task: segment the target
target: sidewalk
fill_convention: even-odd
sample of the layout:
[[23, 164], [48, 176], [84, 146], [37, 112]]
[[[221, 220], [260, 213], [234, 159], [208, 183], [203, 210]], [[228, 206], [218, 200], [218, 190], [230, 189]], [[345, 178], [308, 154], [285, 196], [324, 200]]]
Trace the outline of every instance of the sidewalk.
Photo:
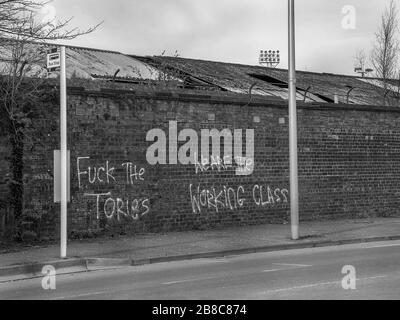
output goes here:
[[[305, 247], [334, 244], [338, 242], [357, 242], [370, 241], [374, 238], [380, 238], [376, 240], [400, 239], [400, 218], [374, 218], [372, 219], [354, 219], [333, 221], [311, 222], [302, 222], [300, 226], [300, 233], [303, 238], [297, 241], [290, 240], [290, 225], [281, 225], [275, 224], [235, 227], [219, 230], [174, 232], [163, 234], [150, 234], [131, 236], [126, 236], [115, 239], [102, 238], [86, 240], [76, 240], [68, 243], [68, 257], [72, 260], [79, 258], [113, 258], [129, 260], [134, 264], [148, 263], [160, 261], [176, 260], [180, 259], [223, 255], [239, 253], [285, 249], [296, 247]], [[0, 254], [0, 268], [13, 265], [43, 263], [50, 261], [59, 260], [59, 245], [50, 245], [42, 247], [32, 247], [20, 251]]]

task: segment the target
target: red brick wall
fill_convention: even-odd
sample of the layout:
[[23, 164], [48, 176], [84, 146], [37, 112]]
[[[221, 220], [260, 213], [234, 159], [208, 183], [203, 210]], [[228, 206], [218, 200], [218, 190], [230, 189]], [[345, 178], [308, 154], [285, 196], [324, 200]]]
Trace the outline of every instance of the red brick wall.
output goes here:
[[[249, 102], [247, 96], [199, 92], [134, 89], [130, 91], [103, 90], [99, 91], [81, 91], [70, 88], [68, 100], [69, 147], [71, 151], [71, 202], [69, 206], [69, 231], [94, 229], [115, 230], [125, 233], [213, 228], [219, 226], [284, 222], [289, 220], [288, 122], [286, 102], [256, 98]], [[318, 104], [300, 104], [298, 116], [299, 138], [300, 219], [319, 219], [398, 214], [400, 185], [399, 169], [400, 159], [400, 114], [398, 110], [381, 107], [372, 107]], [[196, 174], [194, 165], [149, 165], [146, 159], [146, 150], [153, 142], [146, 142], [146, 133], [152, 128], [161, 128], [168, 134], [168, 121], [177, 121], [179, 130], [190, 127], [200, 134], [200, 129], [255, 129], [255, 163], [253, 175], [237, 176], [234, 170], [212, 170]], [[53, 204], [52, 172], [53, 168], [53, 149], [58, 149], [58, 105], [40, 125], [49, 132], [47, 141], [41, 141], [42, 146], [27, 155], [27, 183], [26, 209], [43, 216], [38, 227], [44, 232], [58, 233], [59, 204]], [[78, 185], [77, 157], [91, 157], [80, 161], [80, 171], [97, 168], [114, 167], [108, 183], [102, 168], [99, 181], [89, 182], [86, 174], [81, 175], [81, 186]], [[197, 188], [210, 191], [205, 193], [200, 213], [196, 204], [192, 204], [190, 191], [197, 193]], [[141, 174], [131, 182], [126, 180], [125, 162], [130, 162]], [[111, 193], [100, 197], [98, 217], [96, 197], [87, 194]], [[114, 202], [121, 209], [111, 217], [111, 207]], [[219, 195], [219, 201], [216, 207], [213, 196]], [[127, 200], [130, 210], [125, 209]]]

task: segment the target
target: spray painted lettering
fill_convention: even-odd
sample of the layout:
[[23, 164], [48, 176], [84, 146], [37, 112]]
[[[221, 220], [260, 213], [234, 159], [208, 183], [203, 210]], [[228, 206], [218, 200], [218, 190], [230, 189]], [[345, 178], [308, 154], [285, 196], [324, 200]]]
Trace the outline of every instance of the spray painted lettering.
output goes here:
[[288, 189], [273, 188], [268, 185], [266, 186], [255, 184], [250, 191], [243, 186], [231, 187], [224, 185], [219, 188], [213, 187], [201, 187], [200, 185], [194, 186], [190, 183], [189, 187], [189, 191], [193, 213], [201, 213], [203, 209], [211, 209], [218, 213], [221, 209], [236, 210], [242, 208], [248, 202], [253, 203], [257, 206], [273, 206], [288, 203]]
[[[145, 168], [139, 167], [131, 162], [125, 162], [120, 165], [124, 170], [124, 177], [118, 177], [115, 173], [116, 167], [107, 160], [104, 165], [98, 166], [94, 166], [90, 165], [90, 156], [77, 157], [77, 173], [79, 189], [85, 189], [92, 188], [95, 184], [105, 185], [118, 183], [120, 181], [127, 185], [132, 185], [144, 181]], [[104, 192], [91, 193], [85, 192], [83, 196], [93, 198], [96, 204], [96, 216], [99, 220], [102, 213], [108, 219], [115, 219], [119, 221], [125, 218], [129, 220], [137, 220], [147, 214], [150, 210], [150, 203], [147, 197], [128, 197], [123, 198], [118, 196], [113, 196], [110, 191]]]

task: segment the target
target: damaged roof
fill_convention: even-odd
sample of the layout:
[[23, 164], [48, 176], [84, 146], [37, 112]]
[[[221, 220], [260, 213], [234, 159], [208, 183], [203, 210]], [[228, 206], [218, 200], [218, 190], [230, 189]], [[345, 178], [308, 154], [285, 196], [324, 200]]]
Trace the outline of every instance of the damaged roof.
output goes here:
[[[150, 65], [139, 60], [119, 52], [72, 46], [66, 46], [66, 72], [67, 78], [102, 79], [111, 79], [116, 78], [128, 80], [158, 80], [161, 75], [159, 70]], [[32, 42], [28, 42], [21, 45], [21, 46], [28, 56], [29, 65], [26, 70], [26, 75], [36, 77], [57, 77], [57, 73], [48, 73], [46, 69], [46, 50], [59, 46]], [[13, 43], [3, 46], [0, 57], [0, 73], [6, 74], [13, 56], [12, 47]]]
[[[249, 93], [250, 89], [252, 94], [281, 97], [288, 100], [288, 71], [284, 69], [211, 61], [189, 59], [178, 57], [169, 57], [161, 56], [145, 57], [131, 56], [153, 65], [167, 72], [169, 68], [181, 74], [186, 74], [197, 79], [205, 81], [211, 86], [232, 92]], [[301, 71], [296, 71], [297, 99], [307, 102], [334, 102], [336, 97], [338, 102], [345, 103], [371, 105], [382, 104], [382, 95], [379, 91], [382, 87], [382, 80], [374, 78], [363, 78], [355, 76], [340, 75], [327, 73], [320, 73]], [[394, 81], [388, 87], [392, 94], [398, 93], [398, 87]]]
[[[72, 46], [66, 46], [67, 78], [79, 78], [109, 80], [118, 82], [147, 83], [157, 82], [161, 80], [173, 82], [175, 86], [188, 89], [217, 90], [238, 93], [277, 97], [283, 99], [288, 99], [288, 70], [258, 66], [166, 56], [145, 56], [129, 55], [114, 51], [96, 49]], [[382, 79], [324, 73], [296, 71], [296, 79], [297, 99], [306, 102], [331, 103], [336, 101], [340, 103], [372, 105], [382, 105], [387, 95], [391, 100], [390, 105], [399, 105], [400, 91], [400, 81], [390, 79], [389, 84], [384, 84]], [[43, 59], [39, 59], [31, 69], [33, 74], [47, 77], [57, 77], [57, 73], [47, 73], [45, 67], [46, 57], [44, 48], [48, 49], [50, 45], [34, 43], [28, 46], [29, 50], [34, 50], [36, 46], [41, 48]], [[7, 63], [6, 54], [2, 53], [2, 61], [0, 58], [0, 71]]]
[[109, 78], [115, 76], [121, 78], [133, 78], [157, 80], [159, 76], [159, 71], [155, 68], [141, 61], [118, 52], [83, 48], [77, 47], [66, 47], [67, 71], [67, 77], [90, 78]]

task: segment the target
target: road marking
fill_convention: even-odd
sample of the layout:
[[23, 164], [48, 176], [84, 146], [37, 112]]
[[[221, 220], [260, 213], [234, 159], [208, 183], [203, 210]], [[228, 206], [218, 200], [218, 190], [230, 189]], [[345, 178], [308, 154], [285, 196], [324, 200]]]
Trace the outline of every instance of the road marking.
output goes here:
[[[211, 276], [213, 277], [192, 278], [190, 278], [178, 280], [160, 283], [163, 285], [168, 285], [182, 283], [194, 281], [208, 280], [213, 279], [217, 279], [220, 277], [216, 276]], [[260, 271], [263, 273], [279, 271], [282, 271], [294, 269], [296, 268], [289, 268], [291, 269], [285, 268], [276, 268], [272, 269], [267, 269]], [[308, 267], [312, 265], [289, 264], [280, 264], [280, 265], [284, 266], [301, 267]], [[278, 264], [279, 265], [279, 263], [275, 263], [273, 264]]]
[[369, 280], [379, 278], [383, 278], [388, 276], [386, 275], [379, 275], [370, 277], [356, 279], [359, 280]]
[[306, 285], [296, 286], [285, 288], [276, 289], [264, 291], [264, 293], [272, 293], [277, 292], [288, 291], [292, 290], [308, 288], [317, 286], [321, 286], [335, 284], [339, 284], [342, 282], [340, 281], [333, 281], [329, 282], [322, 282], [311, 284]]
[[277, 269], [267, 269], [262, 271], [263, 273], [265, 272], [269, 272], [280, 271], [287, 270], [289, 269], [284, 269], [281, 268]]
[[[273, 293], [287, 291], [301, 289], [310, 288], [314, 287], [321, 286], [336, 284], [341, 284], [341, 281], [332, 281], [328, 282], [320, 282], [309, 284], [299, 286], [295, 286], [286, 288], [275, 289], [264, 291], [263, 294]], [[378, 276], [374, 276], [362, 278], [358, 278], [356, 279], [357, 281], [366, 280], [370, 280], [374, 279], [388, 277], [385, 275], [376, 275]]]
[[280, 271], [284, 271], [293, 270], [299, 268], [310, 267], [313, 265], [298, 264], [280, 263], [273, 263], [274, 265], [278, 265], [290, 267], [295, 267], [293, 268], [286, 268], [268, 269], [261, 271], [263, 272], [269, 272]]
[[110, 292], [108, 291], [99, 291], [95, 292], [83, 293], [81, 294], [73, 295], [58, 297], [50, 298], [49, 300], [67, 299], [82, 297], [94, 295], [98, 295]]
[[[213, 279], [217, 279], [220, 277], [216, 276], [212, 276], [212, 277], [192, 278], [190, 278], [178, 280], [160, 283], [163, 285], [168, 285], [182, 283], [194, 281], [208, 280]], [[283, 271], [295, 269], [295, 268], [276, 268], [272, 269], [267, 269], [260, 271], [263, 273], [279, 271]], [[273, 263], [275, 264], [285, 266], [298, 267], [310, 267], [311, 265], [291, 264], [285, 264]]]
[[400, 246], [400, 243], [396, 244], [390, 244], [382, 245], [368, 246], [364, 247], [364, 249], [375, 248], [385, 247]]
[[215, 276], [212, 277], [195, 278], [191, 278], [179, 280], [167, 282], [163, 282], [162, 285], [167, 285], [181, 283], [195, 281], [206, 280], [219, 278]]
[[272, 263], [275, 265], [287, 266], [302, 267], [312, 267], [312, 265], [300, 264], [284, 263]]

